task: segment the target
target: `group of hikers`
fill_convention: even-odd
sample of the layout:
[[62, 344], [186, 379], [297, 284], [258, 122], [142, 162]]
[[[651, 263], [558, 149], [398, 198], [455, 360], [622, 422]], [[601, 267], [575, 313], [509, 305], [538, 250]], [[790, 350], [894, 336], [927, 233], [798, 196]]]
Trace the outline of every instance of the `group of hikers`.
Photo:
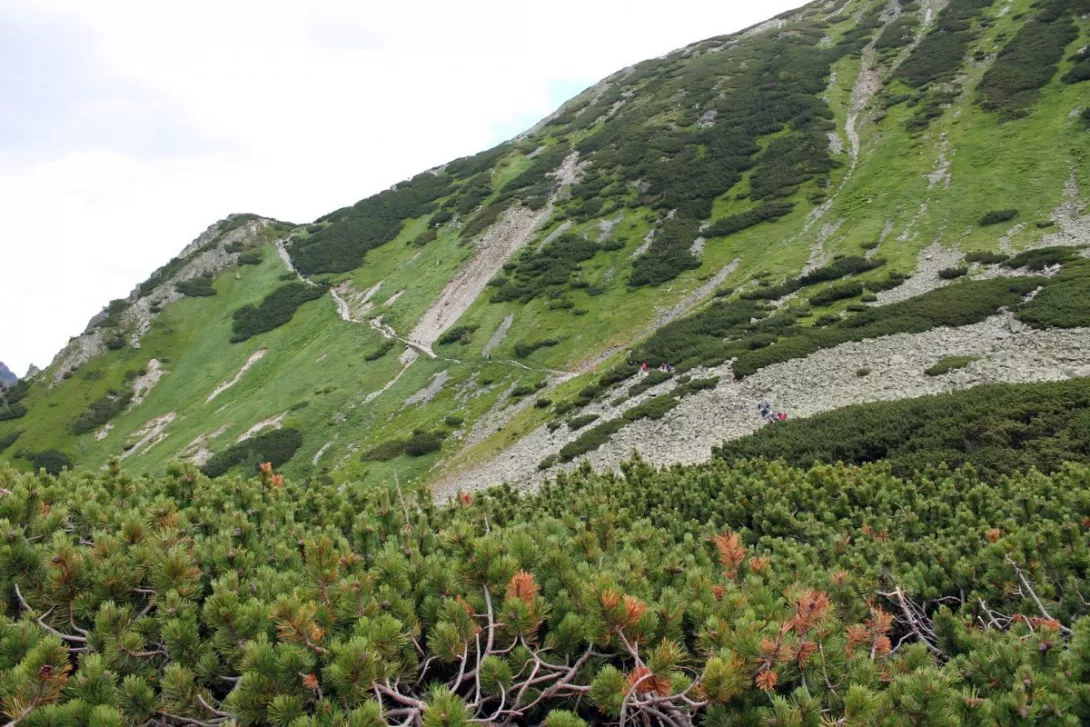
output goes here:
[[[664, 362], [659, 366], [657, 370], [664, 373], [673, 373], [675, 369], [669, 364]], [[640, 367], [640, 373], [643, 377], [649, 375], [651, 369], [649, 364], [647, 362], [643, 362]]]
[[787, 414], [784, 412], [773, 412], [769, 402], [763, 400], [757, 403], [757, 407], [760, 414], [765, 421], [775, 423], [787, 421]]
[[[782, 411], [773, 411], [770, 403], [766, 400], [761, 400], [757, 405], [758, 412], [764, 421], [771, 423], [779, 423], [786, 422], [787, 418], [787, 413]], [[639, 368], [640, 375], [644, 377], [648, 376], [652, 370], [650, 365], [644, 361]], [[669, 364], [664, 362], [657, 367], [657, 370], [664, 373], [672, 373], [676, 370]]]

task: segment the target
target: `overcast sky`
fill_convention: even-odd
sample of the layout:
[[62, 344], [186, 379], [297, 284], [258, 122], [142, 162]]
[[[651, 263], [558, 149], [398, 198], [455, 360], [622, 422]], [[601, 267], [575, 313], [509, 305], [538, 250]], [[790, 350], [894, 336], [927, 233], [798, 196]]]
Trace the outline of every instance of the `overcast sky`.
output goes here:
[[798, 0], [558, 0], [534, 4], [508, 0], [307, 2], [209, 0], [163, 3], [140, 0], [0, 0], [0, 355], [21, 376], [32, 362], [42, 367], [110, 299], [122, 297], [213, 222], [231, 212], [252, 212], [301, 223], [385, 188], [420, 171], [491, 146], [522, 131], [576, 93], [622, 67], [710, 36], [736, 31], [803, 3]]

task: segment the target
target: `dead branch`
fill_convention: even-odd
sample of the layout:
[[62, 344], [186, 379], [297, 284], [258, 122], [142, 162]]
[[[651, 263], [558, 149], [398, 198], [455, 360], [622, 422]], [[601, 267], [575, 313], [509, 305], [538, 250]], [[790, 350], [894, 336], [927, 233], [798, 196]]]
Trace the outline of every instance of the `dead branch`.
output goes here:
[[1058, 624], [1061, 631], [1069, 636], [1074, 632], [1065, 626], [1056, 619], [1051, 616], [1015, 561], [1008, 555], [1005, 560], [1014, 570], [1023, 586], [1037, 606], [1042, 617]]
[[[65, 641], [76, 643], [87, 644], [87, 638], [63, 633], [45, 623], [44, 619], [50, 615], [54, 609], [51, 608], [35, 620], [41, 628], [59, 637]], [[33, 610], [29, 605], [21, 593], [18, 584], [14, 584], [15, 592], [20, 603], [26, 611], [33, 612]], [[73, 649], [73, 651], [91, 651], [90, 647]]]
[[936, 644], [937, 637], [930, 624], [930, 620], [920, 607], [905, 596], [902, 590], [899, 586], [892, 592], [879, 592], [880, 595], [897, 602], [903, 616], [898, 621], [907, 626], [920, 642], [924, 643], [933, 654], [941, 659], [946, 657]]

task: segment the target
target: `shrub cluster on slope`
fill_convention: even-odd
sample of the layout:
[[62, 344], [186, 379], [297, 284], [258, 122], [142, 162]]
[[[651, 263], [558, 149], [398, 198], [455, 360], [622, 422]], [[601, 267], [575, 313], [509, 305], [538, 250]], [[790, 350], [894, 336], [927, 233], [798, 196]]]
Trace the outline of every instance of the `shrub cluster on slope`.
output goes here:
[[229, 447], [225, 450], [216, 454], [201, 467], [201, 472], [210, 477], [218, 477], [236, 467], [243, 466], [251, 475], [261, 463], [268, 462], [277, 467], [289, 461], [302, 444], [303, 436], [299, 430], [288, 427], [259, 434]]
[[942, 461], [954, 467], [969, 463], [991, 481], [1034, 467], [1043, 472], [1053, 472], [1069, 461], [1090, 464], [1090, 379], [1078, 379], [1066, 382], [1016, 385], [989, 385], [958, 392], [908, 400], [858, 405], [765, 428], [750, 436], [725, 443], [716, 449], [715, 456], [731, 461], [759, 457], [784, 460], [795, 466], [809, 466], [816, 462], [859, 464], [883, 461], [897, 474], [905, 477]]
[[333, 273], [351, 270], [361, 265], [365, 253], [392, 240], [401, 232], [404, 222], [434, 210], [434, 201], [450, 193], [453, 180], [446, 174], [433, 174], [426, 172], [390, 189], [320, 218], [317, 222], [330, 224], [318, 227], [307, 239], [295, 241], [289, 251], [295, 266], [303, 274]]
[[259, 306], [246, 305], [235, 311], [234, 316], [232, 342], [240, 342], [260, 333], [272, 330], [290, 321], [298, 308], [308, 301], [316, 299], [323, 295], [323, 289], [300, 282], [290, 282], [278, 288], [263, 299]]
[[42, 470], [51, 475], [58, 475], [65, 469], [72, 469], [74, 464], [70, 456], [64, 452], [54, 449], [40, 451], [28, 450], [19, 450], [14, 453], [16, 457], [29, 461], [34, 472]]
[[26, 406], [21, 403], [30, 393], [30, 385], [28, 381], [21, 380], [10, 386], [0, 386], [0, 421], [16, 419], [25, 416], [28, 410]]
[[974, 24], [983, 12], [994, 4], [994, 0], [953, 0], [939, 13], [931, 29], [909, 57], [894, 73], [894, 77], [915, 88], [920, 88], [933, 83], [952, 80], [961, 67], [969, 45], [975, 37]]
[[773, 345], [742, 353], [734, 363], [734, 374], [739, 377], [747, 376], [768, 365], [802, 357], [850, 341], [858, 341], [899, 333], [918, 333], [942, 326], [958, 327], [980, 322], [1003, 307], [1015, 308], [1022, 303], [1023, 297], [1038, 287], [1038, 281], [1030, 278], [997, 278], [989, 280], [967, 281], [935, 290], [923, 295], [897, 303], [865, 310], [827, 327], [800, 329]]
[[581, 263], [594, 257], [603, 247], [578, 235], [564, 234], [539, 250], [526, 249], [516, 261], [507, 264], [501, 277], [491, 283], [497, 288], [490, 298], [491, 302], [503, 302], [517, 300], [525, 303], [543, 295], [553, 298], [558, 298], [569, 289], [573, 273], [579, 272]]
[[17, 441], [22, 433], [20, 430], [15, 430], [5, 435], [0, 435], [0, 454]]
[[418, 430], [406, 438], [389, 440], [378, 445], [364, 453], [361, 457], [363, 461], [389, 461], [403, 454], [413, 457], [421, 457], [439, 451], [442, 445], [442, 433]]
[[711, 237], [728, 236], [767, 221], [775, 221], [788, 214], [794, 209], [794, 202], [776, 200], [759, 204], [751, 210], [719, 219], [709, 226], [704, 232], [706, 236]]
[[526, 498], [506, 489], [436, 508], [425, 491], [403, 497], [391, 486], [308, 487], [266, 472], [260, 480], [209, 481], [189, 466], [174, 466], [160, 479], [130, 477], [114, 464], [107, 471], [51, 478], [0, 471], [1, 557], [0, 714], [26, 724], [249, 724], [453, 727], [475, 721], [572, 727], [601, 722], [699, 724], [952, 724], [1077, 723], [1089, 720], [1090, 624], [1081, 594], [1090, 553], [1083, 533], [1090, 470], [1076, 465], [1051, 475], [1016, 476], [991, 486], [970, 472], [938, 472], [905, 482], [876, 467], [793, 469], [774, 463], [720, 463], [661, 472], [633, 463], [622, 476], [577, 474]]
[[[630, 286], [657, 285], [701, 264], [689, 251], [703, 221], [710, 218], [714, 201], [737, 185], [745, 171], [751, 170], [748, 197], [757, 205], [751, 212], [723, 221], [711, 234], [723, 235], [786, 213], [791, 208], [788, 199], [805, 183], [824, 180], [833, 167], [826, 134], [831, 125], [831, 111], [820, 97], [832, 62], [851, 50], [844, 46], [822, 47], [823, 28], [805, 22], [788, 22], [779, 38], [754, 38], [745, 44], [701, 56], [698, 60], [674, 57], [637, 64], [632, 73], [606, 91], [575, 120], [573, 127], [590, 131], [576, 146], [582, 157], [591, 159], [594, 184], [580, 188], [584, 208], [601, 209], [604, 203], [646, 205], [658, 211], [660, 226], [647, 251], [634, 261]], [[716, 111], [714, 123], [702, 126], [696, 124], [704, 111]], [[614, 114], [609, 109], [637, 89], [636, 101], [624, 102]], [[611, 113], [608, 124], [598, 128], [593, 121]], [[642, 182], [635, 200], [628, 198], [636, 181]], [[780, 133], [762, 149], [757, 140]], [[685, 94], [684, 108], [676, 109], [678, 93]]]
[[122, 392], [111, 390], [108, 394], [92, 403], [75, 421], [70, 427], [73, 434], [82, 434], [90, 432], [100, 427], [119, 414], [130, 404], [133, 398], [133, 393], [130, 389]]
[[1024, 116], [1039, 94], [1039, 90], [1055, 77], [1066, 46], [1073, 42], [1079, 35], [1073, 16], [1076, 12], [1085, 13], [1088, 5], [1081, 0], [1052, 0], [1042, 4], [1001, 51], [995, 61], [985, 74], [979, 86], [980, 103], [984, 108], [998, 112], [1006, 119]]
[[213, 287], [211, 278], [200, 276], [188, 280], [177, 283], [175, 287], [178, 292], [189, 297], [210, 297], [216, 295], [217, 290]]

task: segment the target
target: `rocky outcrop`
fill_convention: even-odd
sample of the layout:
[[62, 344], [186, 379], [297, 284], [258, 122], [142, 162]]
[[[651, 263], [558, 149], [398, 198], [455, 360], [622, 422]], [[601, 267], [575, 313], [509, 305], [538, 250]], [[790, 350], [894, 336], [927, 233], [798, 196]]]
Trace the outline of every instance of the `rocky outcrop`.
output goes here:
[[514, 207], [507, 210], [502, 218], [485, 231], [477, 243], [474, 255], [453, 277], [433, 304], [424, 314], [408, 337], [409, 341], [422, 349], [431, 350], [431, 346], [471, 305], [514, 253], [530, 242], [537, 230], [552, 216], [555, 203], [561, 199], [578, 177], [578, 153], [572, 152], [552, 174], [559, 185], [546, 206], [537, 211], [522, 207]]
[[[252, 219], [226, 232], [225, 228], [233, 223], [237, 216], [233, 215], [212, 225], [186, 247], [175, 259], [191, 258], [176, 270], [161, 280], [144, 296], [140, 296], [140, 285], [127, 297], [128, 307], [116, 315], [116, 327], [110, 329], [109, 338], [122, 333], [131, 347], [138, 349], [142, 338], [161, 309], [183, 297], [175, 288], [175, 284], [208, 274], [215, 275], [230, 267], [237, 265], [239, 253], [229, 251], [225, 248], [236, 243], [246, 246], [255, 242], [258, 234], [274, 221], [264, 218]], [[91, 319], [84, 333], [70, 340], [68, 345], [58, 353], [50, 365], [51, 385], [56, 385], [68, 374], [76, 370], [89, 360], [105, 353], [107, 336], [102, 327], [112, 317], [105, 309]]]
[[56, 356], [50, 366], [51, 372], [50, 386], [58, 384], [68, 374], [76, 370], [91, 359], [105, 354], [107, 350], [105, 343], [102, 329], [97, 328], [89, 332], [73, 338], [68, 343]]
[[18, 381], [18, 376], [11, 371], [3, 362], [0, 362], [0, 385], [5, 385], [10, 386]]
[[225, 391], [238, 383], [246, 372], [267, 353], [267, 349], [261, 348], [256, 351], [251, 355], [232, 379], [222, 382], [207, 396], [205, 404], [212, 401]]
[[159, 360], [153, 358], [148, 362], [145, 373], [133, 380], [132, 387], [134, 396], [131, 405], [134, 407], [142, 403], [151, 391], [158, 383], [162, 376], [169, 372], [163, 369]]
[[[661, 420], [642, 420], [628, 425], [586, 458], [597, 469], [614, 469], [635, 451], [653, 464], [695, 463], [708, 459], [713, 446], [754, 432], [764, 425], [755, 404], [764, 398], [791, 417], [806, 417], [853, 404], [911, 398], [960, 390], [987, 383], [1022, 383], [1090, 376], [1090, 329], [1038, 330], [1025, 327], [1007, 313], [975, 325], [959, 328], [940, 328], [919, 334], [902, 334], [846, 344], [803, 358], [772, 365], [741, 381], [734, 381], [729, 364], [693, 373], [694, 377], [720, 376], [718, 387], [689, 396]], [[576, 467], [578, 461], [542, 472], [536, 469], [540, 461], [580, 435], [562, 426], [552, 433], [543, 425], [491, 460], [471, 470], [447, 476], [436, 485], [435, 494], [442, 499], [460, 490], [474, 490], [506, 482], [522, 488], [533, 488], [560, 469]], [[629, 408], [673, 388], [670, 381], [616, 406], [608, 402], [595, 403], [583, 411], [600, 415], [601, 422], [618, 417]], [[945, 357], [955, 355], [979, 356], [970, 366], [941, 376], [927, 376], [924, 371]]]

